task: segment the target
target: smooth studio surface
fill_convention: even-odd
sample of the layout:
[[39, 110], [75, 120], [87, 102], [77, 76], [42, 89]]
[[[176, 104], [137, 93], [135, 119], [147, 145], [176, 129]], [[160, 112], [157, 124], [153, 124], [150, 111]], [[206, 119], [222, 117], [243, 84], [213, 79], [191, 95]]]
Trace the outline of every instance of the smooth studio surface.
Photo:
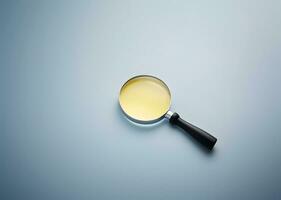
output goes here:
[[134, 77], [127, 81], [122, 87], [120, 91], [119, 98], [119, 102], [122, 109], [127, 116], [134, 120], [138, 122], [155, 122], [160, 119], [165, 115], [169, 108], [171, 104], [171, 95], [169, 89], [164, 82], [157, 78], [152, 76], [142, 75], [140, 76]]
[[[0, 150], [0, 199], [55, 200], [59, 199], [76, 200], [171, 200], [210, 200], [240, 199], [247, 200], [280, 199], [281, 193], [281, 88], [281, 1], [267, 0], [204, 1], [198, 0], [160, 1], [95, 1], [81, 0], [37, 1], [27, 0], [23, 1], [0, 1]], [[218, 140], [213, 152], [209, 153], [183, 132], [176, 130], [164, 121], [154, 126], [137, 126], [127, 121], [120, 108], [118, 101], [120, 88], [129, 78], [140, 74], [151, 74], [162, 79], [169, 87], [172, 94], [171, 110], [176, 111], [187, 121], [216, 136]]]

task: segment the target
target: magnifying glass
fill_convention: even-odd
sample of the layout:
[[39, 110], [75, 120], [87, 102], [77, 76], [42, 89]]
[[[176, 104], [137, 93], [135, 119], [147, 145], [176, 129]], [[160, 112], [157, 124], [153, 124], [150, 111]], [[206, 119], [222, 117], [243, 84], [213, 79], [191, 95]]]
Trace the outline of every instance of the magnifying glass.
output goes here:
[[161, 80], [153, 76], [147, 75], [140, 75], [132, 78], [125, 82], [120, 91], [119, 96], [119, 103], [122, 110], [125, 115], [131, 120], [138, 123], [144, 124], [148, 124], [157, 122], [164, 118], [168, 119], [171, 124], [179, 127], [184, 130], [199, 142], [210, 150], [213, 148], [217, 140], [216, 138], [205, 131], [187, 122], [180, 117], [178, 113], [170, 111], [171, 99], [171, 94], [169, 89], [167, 85]]

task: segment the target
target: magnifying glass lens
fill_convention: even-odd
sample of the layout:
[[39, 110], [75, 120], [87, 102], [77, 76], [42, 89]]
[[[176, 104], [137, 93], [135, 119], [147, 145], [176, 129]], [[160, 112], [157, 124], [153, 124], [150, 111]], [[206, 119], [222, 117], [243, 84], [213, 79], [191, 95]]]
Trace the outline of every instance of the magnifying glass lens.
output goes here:
[[128, 116], [137, 121], [144, 122], [152, 122], [162, 118], [169, 109], [171, 102], [171, 97], [170, 92], [167, 86], [161, 80], [154, 77], [146, 76], [139, 76], [131, 79], [125, 83], [121, 89], [119, 99], [120, 104], [122, 109]]

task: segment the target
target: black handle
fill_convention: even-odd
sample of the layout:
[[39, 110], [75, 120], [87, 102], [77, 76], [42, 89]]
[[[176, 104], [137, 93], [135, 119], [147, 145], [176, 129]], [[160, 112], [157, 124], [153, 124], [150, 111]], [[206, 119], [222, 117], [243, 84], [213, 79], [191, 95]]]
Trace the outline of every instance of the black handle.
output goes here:
[[169, 120], [172, 125], [176, 125], [183, 129], [194, 138], [210, 150], [213, 148], [217, 140], [218, 139], [203, 130], [187, 122], [181, 118], [180, 117], [177, 113], [173, 113]]

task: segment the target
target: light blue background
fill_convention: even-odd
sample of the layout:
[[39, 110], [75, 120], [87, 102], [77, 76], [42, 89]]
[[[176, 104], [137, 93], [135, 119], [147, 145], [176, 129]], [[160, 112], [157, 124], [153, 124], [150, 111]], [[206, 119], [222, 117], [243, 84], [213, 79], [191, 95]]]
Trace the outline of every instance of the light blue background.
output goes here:
[[[0, 113], [1, 199], [96, 199], [162, 199], [281, 199], [281, 88], [281, 0], [235, 1], [147, 1], [27, 1], [21, 1], [2, 1], [0, 5], [0, 64], [1, 88]], [[118, 91], [125, 80], [137, 74], [151, 74], [164, 80], [169, 86], [173, 96], [172, 110], [177, 111], [183, 118], [215, 135], [219, 139], [213, 153], [208, 153], [188, 137], [165, 122], [153, 127], [138, 127], [128, 122], [121, 113], [118, 104]]]

